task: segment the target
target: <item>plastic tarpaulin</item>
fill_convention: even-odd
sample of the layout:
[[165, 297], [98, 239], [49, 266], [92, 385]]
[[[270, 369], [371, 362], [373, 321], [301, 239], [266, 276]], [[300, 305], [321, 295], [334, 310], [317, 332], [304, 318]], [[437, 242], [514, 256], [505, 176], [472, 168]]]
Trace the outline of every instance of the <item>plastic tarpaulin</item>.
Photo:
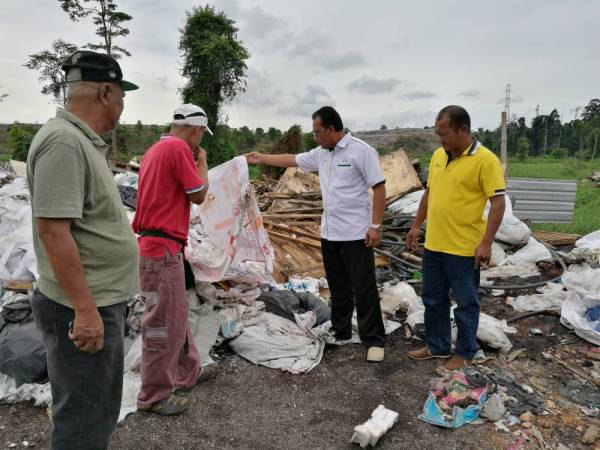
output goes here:
[[237, 157], [209, 171], [209, 187], [205, 201], [199, 206], [194, 205], [192, 212], [189, 245], [185, 254], [192, 265], [197, 281], [213, 282], [229, 279], [244, 280], [251, 282], [262, 282], [269, 279], [272, 271], [274, 255], [258, 206], [250, 185], [247, 163], [245, 157]]

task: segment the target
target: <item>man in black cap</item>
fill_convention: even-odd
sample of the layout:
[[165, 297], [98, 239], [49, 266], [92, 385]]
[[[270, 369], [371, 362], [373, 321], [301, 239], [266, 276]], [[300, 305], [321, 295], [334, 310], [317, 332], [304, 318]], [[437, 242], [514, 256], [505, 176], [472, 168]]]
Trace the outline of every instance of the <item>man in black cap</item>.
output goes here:
[[39, 275], [32, 303], [34, 319], [43, 336], [47, 350], [48, 371], [52, 392], [51, 449], [107, 449], [120, 410], [123, 377], [123, 341], [126, 300], [138, 292], [137, 243], [125, 213], [107, 161], [107, 146], [99, 136], [115, 128], [123, 109], [124, 91], [138, 89], [134, 84], [124, 81], [117, 61], [107, 55], [89, 51], [76, 51], [64, 64], [68, 85], [67, 107], [61, 110], [36, 133], [28, 154], [27, 173], [33, 219], [33, 236]]

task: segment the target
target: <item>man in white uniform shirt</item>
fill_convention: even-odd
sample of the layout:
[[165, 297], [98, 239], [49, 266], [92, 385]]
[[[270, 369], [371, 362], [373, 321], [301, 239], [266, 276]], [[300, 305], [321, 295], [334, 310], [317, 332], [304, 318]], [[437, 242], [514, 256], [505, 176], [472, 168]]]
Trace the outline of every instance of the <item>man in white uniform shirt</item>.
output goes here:
[[[373, 362], [383, 361], [385, 336], [376, 281], [373, 248], [381, 241], [380, 228], [384, 212], [386, 194], [385, 179], [381, 170], [378, 154], [372, 147], [348, 133], [344, 132], [342, 120], [334, 108], [325, 105], [313, 114], [313, 131], [316, 140], [320, 146], [308, 152], [296, 155], [288, 154], [274, 155], [251, 153], [246, 155], [249, 163], [262, 164], [278, 167], [299, 167], [305, 172], [315, 172], [319, 174], [324, 207], [321, 223], [321, 246], [326, 274], [332, 298], [332, 331], [338, 341], [350, 339], [352, 334], [351, 323], [354, 308], [356, 305], [359, 334], [362, 342], [368, 349], [367, 360]], [[372, 206], [369, 191], [371, 187], [374, 193]]]

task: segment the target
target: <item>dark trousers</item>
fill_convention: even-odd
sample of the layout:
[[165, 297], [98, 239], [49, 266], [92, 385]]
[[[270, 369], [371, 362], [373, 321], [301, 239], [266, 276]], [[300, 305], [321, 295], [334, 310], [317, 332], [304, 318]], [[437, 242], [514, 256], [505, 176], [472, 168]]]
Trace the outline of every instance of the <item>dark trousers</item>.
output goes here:
[[104, 349], [94, 355], [80, 351], [68, 337], [69, 323], [74, 320], [74, 311], [50, 299], [38, 291], [32, 298], [32, 306], [35, 323], [42, 333], [47, 350], [48, 375], [50, 380], [52, 399], [51, 449], [56, 450], [80, 449], [85, 450], [104, 450], [108, 448], [111, 435], [118, 419], [121, 403], [124, 357], [123, 343], [126, 302], [107, 307], [98, 308], [104, 323]]
[[477, 294], [480, 278], [479, 269], [474, 269], [474, 257], [467, 257], [425, 250], [423, 261], [423, 280], [422, 299], [425, 306], [425, 324], [426, 342], [429, 350], [435, 355], [445, 355], [451, 353], [451, 328], [450, 313], [451, 305], [449, 293], [451, 288], [458, 305], [453, 312], [458, 331], [455, 353], [469, 360], [473, 358], [478, 349], [476, 337], [479, 321], [480, 307]]
[[331, 294], [331, 311], [332, 329], [338, 339], [349, 339], [352, 333], [351, 322], [354, 308], [356, 305], [359, 335], [364, 345], [368, 347], [383, 347], [385, 342], [385, 331], [380, 306], [380, 301], [376, 281], [373, 249], [366, 246], [364, 240], [352, 241], [329, 241], [322, 238], [321, 243], [324, 266]]

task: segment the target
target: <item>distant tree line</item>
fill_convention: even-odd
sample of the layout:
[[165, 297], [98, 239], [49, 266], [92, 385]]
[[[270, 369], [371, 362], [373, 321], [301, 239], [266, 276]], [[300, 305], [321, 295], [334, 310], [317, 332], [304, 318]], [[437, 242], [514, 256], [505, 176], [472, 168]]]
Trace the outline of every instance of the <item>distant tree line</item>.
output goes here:
[[[553, 109], [549, 115], [539, 115], [533, 118], [529, 127], [524, 117], [517, 118], [510, 121], [507, 126], [507, 151], [509, 155], [525, 159], [531, 156], [551, 156], [556, 158], [575, 157], [582, 159], [594, 159], [600, 155], [600, 99], [592, 99], [583, 110], [581, 117], [567, 122], [563, 122], [557, 110]], [[490, 130], [479, 128], [474, 134], [482, 143], [489, 148], [499, 151], [501, 140], [501, 128]]]

